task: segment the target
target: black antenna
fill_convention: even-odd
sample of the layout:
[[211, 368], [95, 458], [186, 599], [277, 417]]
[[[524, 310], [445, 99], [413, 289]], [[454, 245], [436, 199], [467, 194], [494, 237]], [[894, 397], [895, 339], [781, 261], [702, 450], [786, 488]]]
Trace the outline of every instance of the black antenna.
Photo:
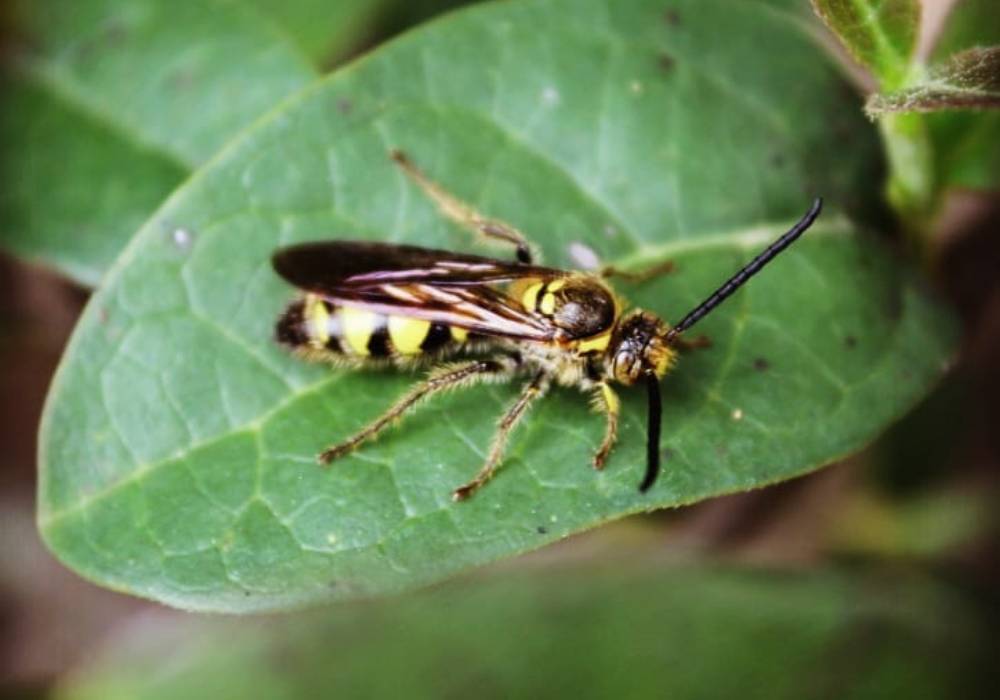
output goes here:
[[793, 242], [812, 225], [822, 209], [822, 198], [816, 198], [810, 209], [802, 219], [720, 287], [667, 332], [666, 339], [668, 343], [695, 324], [719, 305]]
[[660, 457], [659, 452], [661, 421], [661, 411], [662, 407], [659, 386], [659, 380], [653, 371], [646, 371], [645, 376], [648, 393], [648, 421], [647, 444], [647, 470], [643, 480], [639, 487], [640, 493], [648, 490], [656, 480], [660, 470]]

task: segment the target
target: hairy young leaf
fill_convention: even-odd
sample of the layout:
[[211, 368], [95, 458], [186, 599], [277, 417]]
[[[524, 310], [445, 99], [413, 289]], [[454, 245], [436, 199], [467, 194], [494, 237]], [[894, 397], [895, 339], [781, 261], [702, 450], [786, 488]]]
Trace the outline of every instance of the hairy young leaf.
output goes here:
[[888, 93], [875, 93], [867, 102], [865, 109], [871, 118], [894, 112], [930, 112], [960, 109], [1000, 109], [1000, 47], [970, 49], [955, 55], [945, 63], [931, 70], [927, 78], [902, 90]]
[[163, 198], [232, 136], [281, 99], [317, 77], [314, 70], [293, 45], [251, 11], [234, 2], [174, 2], [167, 0], [79, 0], [69, 3], [52, 0], [18, 0], [11, 6], [17, 50], [5, 63], [2, 86], [6, 106], [0, 115], [0, 176], [5, 184], [0, 191], [0, 245], [18, 254], [53, 264], [83, 283], [94, 284], [140, 224]]
[[815, 10], [855, 59], [879, 80], [883, 89], [894, 89], [899, 87], [909, 70], [912, 57], [916, 47], [920, 21], [920, 0], [811, 0]]
[[[655, 0], [517, 1], [469, 9], [404, 37], [304, 92], [247, 134], [176, 193], [134, 239], [84, 313], [50, 394], [41, 439], [39, 526], [56, 556], [94, 581], [187, 608], [247, 611], [398, 590], [529, 549], [624, 515], [760, 486], [806, 472], [858, 449], [921, 396], [940, 373], [953, 341], [950, 322], [874, 237], [857, 233], [840, 212], [876, 199], [877, 146], [870, 127], [790, 2], [675, 1], [667, 11]], [[664, 383], [664, 473], [650, 493], [637, 492], [644, 465], [644, 396], [625, 390], [620, 444], [602, 473], [589, 467], [604, 426], [574, 389], [554, 389], [515, 434], [498, 477], [468, 502], [452, 503], [451, 491], [478, 470], [497, 418], [519, 387], [496, 385], [447, 395], [429, 404], [383, 439], [324, 470], [315, 463], [316, 451], [366, 424], [416, 378], [404, 372], [339, 372], [293, 359], [271, 341], [274, 319], [294, 293], [270, 270], [269, 255], [279, 246], [317, 238], [359, 238], [474, 251], [472, 236], [447, 223], [389, 159], [390, 149], [402, 148], [434, 178], [493, 216], [509, 219], [537, 242], [548, 264], [571, 267], [580, 250], [628, 268], [674, 259], [678, 272], [646, 284], [619, 286], [629, 299], [674, 321], [799, 217], [816, 194], [827, 196], [827, 213], [803, 239], [697, 329], [713, 338], [712, 349], [690, 354]]]

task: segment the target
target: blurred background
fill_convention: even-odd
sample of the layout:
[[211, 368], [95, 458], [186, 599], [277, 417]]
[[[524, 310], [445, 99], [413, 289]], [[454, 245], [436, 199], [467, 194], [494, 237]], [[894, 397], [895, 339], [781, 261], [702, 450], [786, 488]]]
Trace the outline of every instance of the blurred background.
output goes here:
[[[399, 599], [346, 605], [313, 613], [238, 620], [189, 615], [92, 586], [58, 564], [41, 545], [34, 526], [36, 431], [47, 386], [88, 292], [53, 272], [0, 256], [0, 697], [298, 697], [316, 692], [427, 697], [572, 694], [584, 697], [623, 696], [972, 697], [990, 693], [998, 654], [992, 633], [1000, 621], [1000, 531], [996, 508], [1000, 485], [1000, 204], [989, 196], [952, 192], [934, 233], [942, 243], [929, 278], [964, 322], [962, 348], [955, 369], [921, 406], [862, 453], [805, 477], [766, 489], [621, 521], [532, 554]], [[317, 25], [316, 52], [327, 70], [462, 2], [374, 2], [337, 35]], [[927, 2], [928, 32], [947, 3]]]

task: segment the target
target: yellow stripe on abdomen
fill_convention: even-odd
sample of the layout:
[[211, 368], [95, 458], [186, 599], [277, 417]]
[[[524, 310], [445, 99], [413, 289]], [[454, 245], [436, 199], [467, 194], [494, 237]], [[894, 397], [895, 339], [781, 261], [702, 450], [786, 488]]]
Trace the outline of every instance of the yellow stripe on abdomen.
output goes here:
[[369, 355], [368, 345], [370, 338], [376, 327], [378, 319], [378, 314], [368, 310], [351, 307], [342, 307], [338, 309], [343, 337], [349, 350], [356, 355]]
[[318, 349], [324, 348], [329, 338], [329, 325], [330, 315], [326, 305], [320, 297], [313, 295], [307, 295], [303, 303], [303, 318], [310, 345]]
[[422, 350], [422, 345], [427, 337], [431, 325], [427, 320], [398, 316], [390, 316], [388, 322], [388, 330], [393, 349], [396, 353], [406, 355], [419, 354]]

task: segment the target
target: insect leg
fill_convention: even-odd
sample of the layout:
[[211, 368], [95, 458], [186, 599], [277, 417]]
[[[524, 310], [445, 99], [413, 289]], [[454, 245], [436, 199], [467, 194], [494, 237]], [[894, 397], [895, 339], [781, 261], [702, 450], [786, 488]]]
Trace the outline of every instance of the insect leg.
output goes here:
[[415, 386], [379, 417], [357, 433], [343, 442], [328, 448], [318, 455], [318, 461], [323, 464], [327, 464], [351, 452], [364, 442], [374, 438], [394, 421], [423, 400], [440, 391], [468, 386], [487, 379], [495, 379], [512, 373], [516, 366], [513, 360], [503, 359], [478, 360], [454, 365], [447, 365], [431, 372], [426, 380]]
[[617, 395], [608, 383], [601, 382], [594, 397], [594, 405], [605, 414], [607, 420], [605, 434], [601, 444], [593, 458], [593, 465], [595, 469], [603, 469], [607, 458], [611, 451], [617, 438], [618, 422], [620, 410], [620, 402]]
[[390, 156], [401, 168], [435, 203], [446, 217], [463, 227], [486, 237], [506, 242], [516, 246], [516, 257], [519, 262], [530, 263], [533, 259], [531, 248], [525, 236], [514, 227], [502, 221], [485, 217], [470, 205], [447, 192], [444, 188], [430, 179], [400, 150], [392, 150]]
[[452, 493], [455, 501], [466, 499], [491, 478], [499, 464], [509, 436], [533, 401], [541, 396], [547, 391], [549, 384], [549, 375], [544, 371], [540, 371], [524, 387], [520, 395], [503, 416], [500, 421], [485, 463], [473, 480], [458, 488]]
[[685, 352], [702, 349], [707, 349], [712, 347], [712, 340], [707, 336], [703, 334], [694, 338], [688, 339], [677, 336], [672, 340], [671, 345]]
[[630, 271], [621, 269], [612, 265], [604, 266], [600, 271], [600, 275], [605, 278], [612, 277], [618, 277], [627, 281], [637, 283], [641, 283], [671, 272], [675, 269], [675, 263], [671, 260], [667, 260], [651, 266], [647, 268], [634, 271]]

